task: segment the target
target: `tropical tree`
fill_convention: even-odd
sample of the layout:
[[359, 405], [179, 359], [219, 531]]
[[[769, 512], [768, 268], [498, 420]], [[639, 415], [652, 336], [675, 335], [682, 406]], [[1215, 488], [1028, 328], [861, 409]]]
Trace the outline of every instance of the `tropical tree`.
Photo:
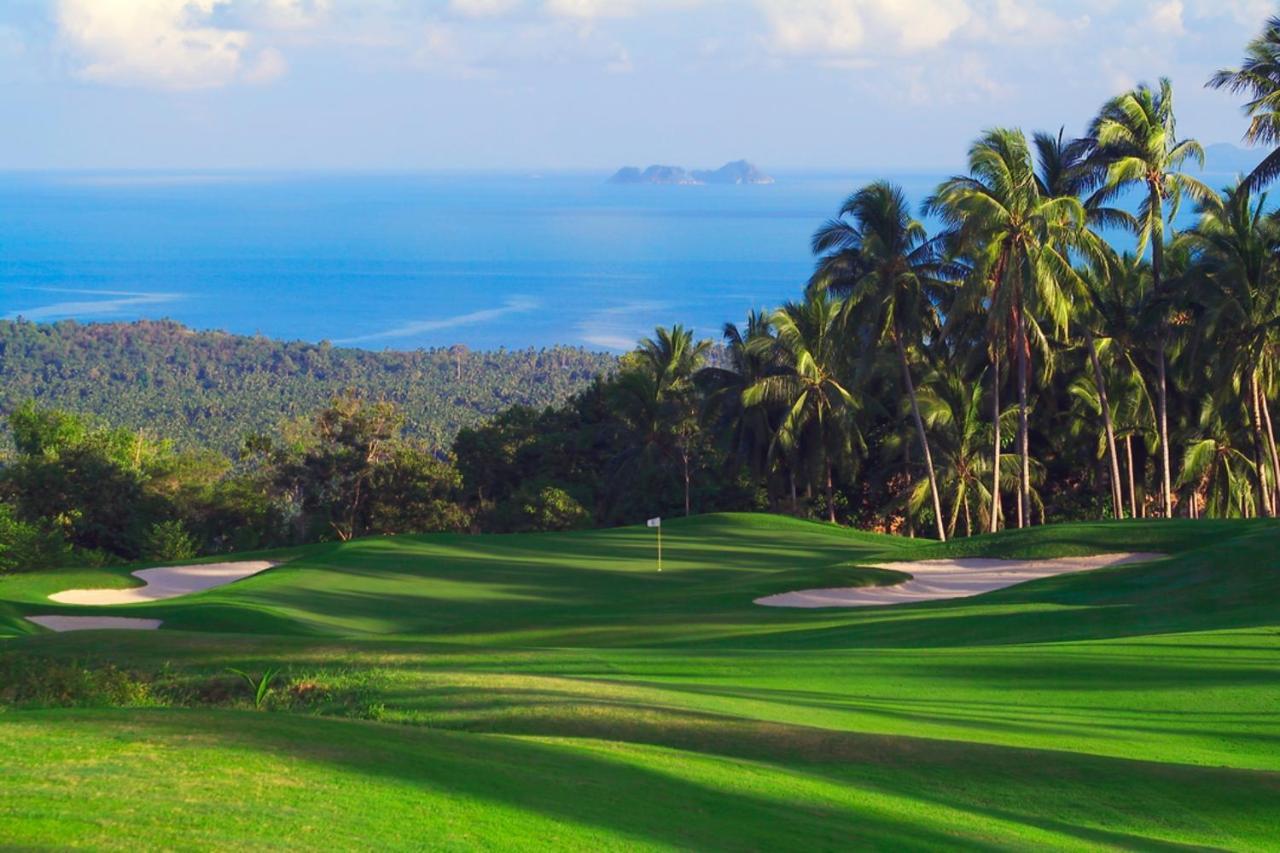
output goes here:
[[630, 446], [619, 455], [618, 470], [626, 470], [634, 462], [643, 458], [666, 460], [677, 465], [683, 489], [684, 515], [691, 515], [691, 492], [694, 442], [698, 434], [696, 398], [693, 377], [702, 366], [711, 344], [708, 340], [694, 342], [692, 331], [677, 324], [669, 329], [657, 327], [654, 337], [642, 340], [630, 357], [618, 381], [619, 396], [624, 402], [623, 411], [634, 438]]
[[1215, 198], [1202, 203], [1200, 221], [1183, 236], [1202, 264], [1197, 297], [1205, 319], [1202, 336], [1219, 350], [1220, 362], [1226, 364], [1240, 393], [1247, 396], [1245, 407], [1253, 436], [1260, 503], [1266, 515], [1277, 515], [1276, 485], [1280, 482], [1280, 460], [1277, 456], [1269, 409], [1264, 391], [1273, 368], [1280, 328], [1280, 223], [1265, 215], [1266, 195], [1255, 198], [1246, 184], [1227, 191], [1221, 201]]
[[[999, 350], [1007, 345], [1014, 351], [1019, 409], [1018, 451], [1021, 463], [1018, 496], [1019, 527], [1031, 520], [1031, 481], [1027, 400], [1033, 343], [1041, 352], [1047, 369], [1050, 353], [1040, 318], [1047, 320], [1053, 332], [1064, 332], [1068, 324], [1071, 283], [1076, 277], [1068, 258], [1072, 248], [1091, 248], [1084, 204], [1073, 196], [1046, 197], [1042, 194], [1027, 139], [1019, 129], [995, 129], [984, 134], [969, 150], [969, 175], [952, 177], [942, 184], [928, 201], [926, 209], [939, 214], [953, 231], [947, 239], [963, 244], [976, 267], [968, 282], [970, 297], [962, 311], [986, 307], [992, 344], [993, 410], [998, 412]], [[994, 416], [993, 515], [997, 515], [1000, 474], [1000, 419]]]
[[[1143, 84], [1106, 102], [1090, 126], [1091, 162], [1104, 173], [1103, 184], [1090, 200], [1094, 205], [1116, 197], [1128, 187], [1140, 187], [1144, 193], [1136, 216], [1139, 256], [1150, 246], [1154, 297], [1158, 300], [1166, 296], [1162, 289], [1165, 261], [1166, 223], [1176, 216], [1184, 195], [1200, 201], [1215, 195], [1205, 184], [1181, 171], [1188, 159], [1203, 165], [1204, 151], [1194, 139], [1177, 139], [1172, 87], [1168, 79], [1161, 79], [1157, 90]], [[1156, 387], [1164, 516], [1173, 515], [1168, 408], [1167, 351], [1169, 334], [1163, 323], [1155, 334]]]
[[941, 290], [956, 271], [944, 258], [939, 241], [929, 239], [924, 225], [913, 217], [901, 188], [884, 181], [870, 184], [849, 197], [841, 209], [840, 217], [825, 224], [813, 237], [812, 248], [821, 258], [810, 285], [843, 295], [845, 324], [868, 330], [874, 340], [890, 342], [896, 354], [926, 470], [938, 538], [944, 542], [947, 537], [933, 459], [920, 409], [907, 350], [938, 334], [942, 326], [936, 306]]
[[1269, 145], [1274, 148], [1253, 170], [1243, 183], [1244, 188], [1257, 192], [1280, 176], [1280, 17], [1274, 16], [1267, 20], [1260, 34], [1247, 44], [1244, 58], [1239, 68], [1218, 70], [1207, 83], [1209, 87], [1246, 95], [1248, 99], [1243, 109], [1251, 121], [1243, 139], [1250, 145]]
[[860, 407], [840, 376], [845, 356], [842, 337], [841, 302], [818, 290], [807, 295], [804, 301], [788, 303], [771, 315], [775, 338], [758, 338], [752, 345], [762, 349], [776, 348], [780, 364], [743, 392], [743, 405], [777, 404], [785, 411], [772, 443], [773, 451], [812, 461], [824, 477], [828, 520], [836, 523], [834, 484], [836, 466], [851, 458], [854, 449], [864, 445], [855, 417]]

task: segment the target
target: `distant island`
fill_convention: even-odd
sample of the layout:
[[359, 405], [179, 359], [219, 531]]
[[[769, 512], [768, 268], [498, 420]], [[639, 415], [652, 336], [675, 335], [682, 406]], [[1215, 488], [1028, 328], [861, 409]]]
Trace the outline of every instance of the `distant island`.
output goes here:
[[746, 184], [761, 185], [774, 183], [774, 179], [745, 159], [728, 163], [718, 169], [686, 171], [683, 167], [663, 165], [652, 165], [642, 170], [636, 167], [622, 167], [609, 179], [609, 183], [620, 184], [700, 185], [711, 184]]

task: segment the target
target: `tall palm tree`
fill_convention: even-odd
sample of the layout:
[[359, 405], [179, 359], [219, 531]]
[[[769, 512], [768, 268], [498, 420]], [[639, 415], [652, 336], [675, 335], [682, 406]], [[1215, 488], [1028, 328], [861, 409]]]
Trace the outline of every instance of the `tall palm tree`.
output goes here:
[[[1073, 247], [1087, 246], [1086, 211], [1081, 201], [1073, 196], [1046, 197], [1041, 192], [1029, 146], [1022, 132], [1014, 129], [995, 129], [984, 134], [969, 150], [969, 175], [953, 177], [941, 184], [925, 208], [940, 215], [954, 231], [950, 238], [968, 246], [976, 266], [967, 310], [986, 305], [993, 341], [993, 378], [998, 382], [998, 352], [1007, 333], [1016, 361], [1019, 414], [1018, 450], [1021, 464], [1018, 507], [1020, 526], [1031, 521], [1031, 488], [1027, 398], [1032, 344], [1048, 355], [1048, 342], [1038, 318], [1045, 317], [1054, 331], [1066, 331], [1071, 303], [1064, 285], [1076, 276], [1067, 257]], [[994, 432], [993, 493], [998, 491], [1000, 478], [998, 429]]]
[[[777, 355], [773, 348], [753, 346], [752, 341], [772, 338], [772, 328], [767, 314], [753, 309], [748, 315], [744, 329], [733, 323], [725, 323], [722, 333], [725, 357], [722, 364], [703, 367], [693, 377], [703, 396], [703, 419], [724, 441], [730, 458], [745, 465], [756, 477], [766, 478], [769, 473], [769, 448], [779, 417], [777, 407], [743, 405], [743, 392], [769, 373], [776, 365]], [[794, 471], [789, 471], [792, 487], [792, 510], [796, 509], [794, 482]]]
[[840, 377], [840, 367], [846, 358], [841, 333], [841, 302], [818, 290], [807, 295], [803, 302], [787, 304], [773, 313], [770, 319], [775, 331], [775, 339], [758, 338], [754, 345], [759, 348], [776, 348], [782, 363], [743, 393], [743, 405], [777, 404], [786, 408], [774, 440], [775, 452], [813, 457], [825, 480], [825, 491], [829, 520], [835, 524], [834, 476], [836, 464], [851, 455], [855, 445], [861, 446], [863, 442], [854, 417], [859, 407], [855, 399]]
[[1198, 254], [1202, 264], [1198, 300], [1204, 309], [1203, 337], [1223, 351], [1240, 392], [1248, 395], [1246, 407], [1254, 438], [1260, 502], [1267, 515], [1278, 515], [1276, 488], [1280, 481], [1280, 460], [1276, 456], [1264, 388], [1275, 358], [1280, 330], [1280, 293], [1276, 287], [1280, 274], [1280, 224], [1264, 214], [1266, 195], [1255, 198], [1246, 184], [1228, 190], [1221, 201], [1215, 198], [1200, 204], [1201, 217], [1197, 225], [1183, 236], [1186, 243]]
[[813, 237], [812, 248], [821, 257], [811, 285], [844, 295], [845, 324], [867, 329], [875, 341], [890, 341], [896, 353], [926, 470], [938, 538], [946, 542], [942, 507], [934, 465], [908, 357], [908, 347], [937, 335], [942, 327], [935, 302], [953, 269], [944, 259], [939, 241], [929, 239], [924, 225], [914, 218], [901, 188], [883, 181], [870, 184], [851, 195], [840, 210], [840, 217], [825, 224]]
[[642, 340], [619, 377], [617, 387], [624, 404], [625, 417], [635, 437], [631, 447], [617, 460], [619, 470], [625, 470], [636, 462], [646, 458], [667, 459], [679, 465], [683, 491], [685, 516], [691, 515], [692, 443], [697, 431], [692, 378], [701, 366], [711, 345], [709, 341], [694, 341], [692, 331], [677, 324], [670, 329], [656, 328], [654, 337]]
[[[1189, 159], [1203, 165], [1204, 151], [1194, 139], [1178, 140], [1171, 83], [1162, 78], [1157, 90], [1143, 84], [1106, 102], [1090, 126], [1091, 159], [1097, 169], [1105, 171], [1103, 185], [1090, 200], [1096, 204], [1115, 197], [1127, 187], [1140, 186], [1144, 194], [1137, 214], [1138, 254], [1143, 255], [1148, 245], [1151, 249], [1154, 297], [1163, 297], [1166, 214], [1171, 223], [1185, 195], [1197, 200], [1211, 197], [1215, 194], [1200, 181], [1180, 171]], [[1172, 516], [1172, 482], [1168, 428], [1167, 329], [1156, 334], [1155, 355], [1157, 377], [1158, 423], [1164, 515]]]
[[1247, 44], [1244, 58], [1239, 68], [1218, 70], [1207, 83], [1209, 87], [1246, 95], [1248, 99], [1243, 109], [1251, 121], [1243, 139], [1250, 145], [1269, 145], [1274, 148], [1254, 169], [1242, 184], [1251, 191], [1259, 191], [1280, 176], [1280, 17], [1274, 16], [1267, 20], [1261, 33]]

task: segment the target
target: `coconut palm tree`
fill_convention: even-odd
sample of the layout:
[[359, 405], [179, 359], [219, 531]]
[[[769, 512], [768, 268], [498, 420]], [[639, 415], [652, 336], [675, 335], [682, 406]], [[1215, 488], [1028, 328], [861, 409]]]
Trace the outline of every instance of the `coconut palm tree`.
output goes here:
[[[1126, 188], [1137, 186], [1144, 191], [1136, 219], [1139, 256], [1150, 246], [1154, 297], [1162, 297], [1167, 219], [1173, 221], [1184, 195], [1199, 200], [1215, 196], [1202, 182], [1180, 171], [1189, 159], [1203, 165], [1204, 151], [1194, 139], [1177, 139], [1172, 88], [1168, 79], [1161, 79], [1157, 90], [1143, 84], [1106, 102], [1090, 126], [1091, 163], [1104, 174], [1101, 187], [1089, 200], [1095, 206], [1118, 196]], [[1164, 515], [1168, 518], [1173, 512], [1168, 416], [1167, 329], [1157, 329], [1155, 347], [1156, 385]]]
[[667, 329], [658, 327], [653, 338], [644, 339], [626, 361], [617, 382], [621, 412], [633, 436], [630, 446], [615, 462], [618, 471], [625, 471], [642, 461], [666, 460], [679, 466], [683, 490], [685, 516], [691, 515], [692, 447], [697, 431], [693, 377], [702, 364], [711, 345], [707, 340], [695, 342], [691, 331], [679, 324]]
[[872, 340], [892, 343], [898, 362], [925, 466], [939, 540], [947, 540], [933, 461], [907, 351], [942, 329], [935, 301], [956, 271], [944, 258], [939, 241], [929, 239], [924, 225], [913, 217], [901, 187], [884, 181], [872, 183], [851, 195], [841, 209], [839, 218], [827, 222], [812, 238], [813, 252], [821, 256], [810, 286], [832, 291], [844, 297], [845, 324], [867, 332]]
[[[1045, 318], [1054, 332], [1065, 332], [1070, 312], [1069, 284], [1076, 276], [1067, 257], [1072, 248], [1091, 248], [1084, 204], [1073, 196], [1046, 197], [1041, 193], [1031, 153], [1023, 132], [1012, 129], [995, 129], [984, 134], [969, 150], [969, 175], [952, 177], [943, 183], [927, 203], [926, 209], [939, 215], [953, 231], [949, 238], [966, 245], [976, 264], [966, 311], [986, 306], [993, 340], [993, 377], [998, 378], [998, 352], [1007, 334], [1016, 362], [1019, 414], [1018, 452], [1021, 461], [1018, 509], [1020, 527], [1031, 520], [1031, 482], [1027, 405], [1032, 345], [1044, 354], [1043, 364], [1048, 365], [1049, 346], [1040, 319]], [[992, 492], [999, 488], [999, 432], [996, 429]]]
[[1256, 193], [1280, 176], [1280, 17], [1274, 16], [1267, 20], [1261, 33], [1247, 44], [1244, 58], [1239, 68], [1218, 70], [1207, 83], [1209, 87], [1246, 95], [1248, 99], [1243, 109], [1251, 121], [1243, 139], [1250, 145], [1270, 145], [1273, 149], [1243, 182], [1243, 186]]
[[855, 416], [860, 406], [841, 378], [841, 366], [847, 360], [842, 341], [841, 302], [820, 291], [809, 293], [803, 302], [786, 304], [771, 315], [775, 338], [757, 338], [751, 345], [760, 349], [774, 349], [780, 357], [780, 365], [743, 392], [743, 405], [748, 407], [775, 404], [786, 409], [774, 439], [773, 450], [790, 456], [812, 458], [824, 478], [828, 519], [835, 524], [834, 476], [837, 465], [851, 457], [854, 448], [864, 446]]
[[[743, 405], [743, 392], [777, 367], [776, 348], [752, 346], [752, 341], [773, 338], [768, 315], [761, 311], [751, 310], [744, 329], [733, 323], [726, 323], [723, 328], [724, 356], [723, 364], [703, 367], [693, 377], [703, 396], [703, 422], [722, 438], [730, 458], [744, 464], [756, 477], [765, 478], [769, 475], [770, 459], [769, 447], [781, 416], [778, 409], [760, 405], [748, 407]], [[789, 470], [793, 512], [796, 508], [794, 471]]]
[[1255, 446], [1259, 501], [1266, 515], [1277, 515], [1276, 487], [1280, 480], [1280, 461], [1274, 451], [1275, 445], [1264, 388], [1274, 361], [1280, 329], [1280, 294], [1276, 285], [1280, 275], [1280, 223], [1264, 214], [1266, 195], [1255, 198], [1246, 184], [1227, 190], [1222, 200], [1214, 199], [1201, 204], [1199, 224], [1182, 236], [1186, 244], [1197, 254], [1201, 264], [1197, 300], [1203, 308], [1202, 338], [1220, 349], [1241, 393], [1248, 394], [1246, 408]]

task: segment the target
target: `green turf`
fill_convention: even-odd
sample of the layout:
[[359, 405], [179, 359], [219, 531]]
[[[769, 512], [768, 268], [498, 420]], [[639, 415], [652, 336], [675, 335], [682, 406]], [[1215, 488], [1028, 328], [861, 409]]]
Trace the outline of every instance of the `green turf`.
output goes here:
[[[936, 545], [766, 516], [721, 515], [671, 522], [664, 529], [664, 572], [655, 572], [653, 531], [642, 528], [555, 535], [373, 539], [306, 549], [285, 566], [217, 590], [169, 602], [114, 608], [65, 608], [41, 599], [60, 588], [130, 583], [122, 569], [0, 578], [0, 651], [193, 674], [283, 666], [292, 681], [314, 681], [377, 710], [378, 722], [342, 718], [351, 703], [319, 701], [308, 713], [175, 708], [0, 711], [0, 749], [8, 770], [0, 796], [0, 836], [17, 845], [443, 847], [666, 847], [713, 849], [933, 848], [958, 844], [986, 848], [1203, 846], [1266, 850], [1280, 834], [1280, 526], [1267, 522], [1137, 522], [1046, 527]], [[860, 564], [961, 554], [1049, 556], [1128, 550], [1167, 552], [1168, 559], [1046, 580], [968, 600], [879, 609], [802, 611], [759, 608], [753, 598], [797, 588], [886, 582], [894, 576]], [[56, 612], [149, 616], [165, 620], [163, 631], [54, 635], [31, 628], [21, 615]]]

